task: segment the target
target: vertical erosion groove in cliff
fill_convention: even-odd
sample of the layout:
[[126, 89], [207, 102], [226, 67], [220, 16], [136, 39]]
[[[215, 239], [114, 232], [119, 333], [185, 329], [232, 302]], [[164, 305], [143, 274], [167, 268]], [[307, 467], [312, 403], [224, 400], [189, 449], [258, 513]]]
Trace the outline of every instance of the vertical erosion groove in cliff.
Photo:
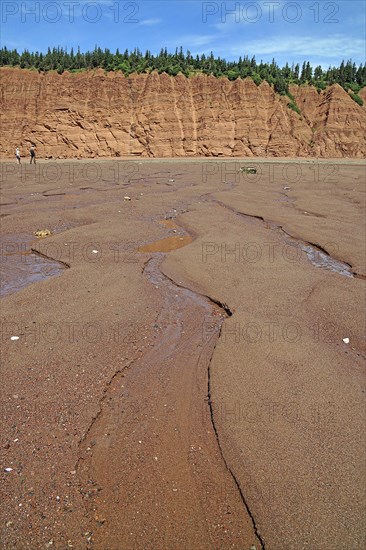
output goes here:
[[22, 156], [27, 155], [30, 142], [36, 143], [39, 158], [149, 157], [196, 156], [223, 157], [298, 156], [363, 158], [366, 153], [366, 140], [364, 132], [366, 125], [366, 108], [355, 103], [346, 91], [336, 84], [318, 94], [312, 86], [291, 86], [291, 91], [300, 109], [300, 116], [288, 107], [289, 97], [276, 94], [266, 81], [258, 86], [249, 78], [232, 82], [227, 79], [204, 75], [197, 75], [187, 78], [182, 75], [174, 77], [158, 73], [132, 75], [127, 78], [121, 73], [104, 73], [102, 69], [76, 74], [40, 73], [23, 69], [1, 68], [1, 107], [3, 119], [0, 152], [5, 157], [13, 157], [15, 145], [20, 147]]

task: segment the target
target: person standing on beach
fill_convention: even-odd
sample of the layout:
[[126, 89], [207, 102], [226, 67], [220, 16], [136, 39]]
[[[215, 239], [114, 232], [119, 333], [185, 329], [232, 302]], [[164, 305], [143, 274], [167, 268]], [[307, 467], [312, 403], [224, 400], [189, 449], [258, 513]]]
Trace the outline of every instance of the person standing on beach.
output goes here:
[[19, 147], [17, 147], [15, 153], [17, 161], [17, 164], [20, 164], [21, 163], [21, 159], [20, 154]]
[[36, 158], [35, 151], [35, 145], [32, 145], [30, 149], [30, 164], [32, 164], [32, 160], [34, 164], [36, 164], [36, 160], [35, 156]]

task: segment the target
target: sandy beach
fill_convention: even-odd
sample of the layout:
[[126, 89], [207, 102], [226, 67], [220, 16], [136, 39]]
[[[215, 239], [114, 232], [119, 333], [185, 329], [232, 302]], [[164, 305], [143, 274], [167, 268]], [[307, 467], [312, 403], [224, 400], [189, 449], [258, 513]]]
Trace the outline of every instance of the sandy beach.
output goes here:
[[[214, 550], [364, 549], [365, 545], [365, 337], [365, 163], [361, 161], [274, 159], [140, 160], [37, 161], [36, 165], [1, 162], [1, 409], [2, 413], [1, 460], [2, 496], [0, 536], [4, 549], [38, 548], [116, 550]], [[36, 238], [35, 231], [48, 229], [51, 235]]]

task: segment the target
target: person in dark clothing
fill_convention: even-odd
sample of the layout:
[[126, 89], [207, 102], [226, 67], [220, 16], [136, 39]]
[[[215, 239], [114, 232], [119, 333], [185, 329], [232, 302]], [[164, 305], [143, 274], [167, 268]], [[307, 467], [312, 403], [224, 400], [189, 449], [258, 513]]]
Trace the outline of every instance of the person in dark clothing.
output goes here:
[[31, 165], [33, 161], [34, 164], [36, 164], [36, 160], [35, 147], [33, 144], [30, 149], [30, 163]]

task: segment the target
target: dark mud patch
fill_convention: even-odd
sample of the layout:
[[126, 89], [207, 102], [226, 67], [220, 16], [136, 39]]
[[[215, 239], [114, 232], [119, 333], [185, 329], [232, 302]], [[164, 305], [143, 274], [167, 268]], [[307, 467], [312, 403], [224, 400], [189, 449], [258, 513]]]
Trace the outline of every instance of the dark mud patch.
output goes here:
[[0, 297], [4, 297], [19, 291], [31, 284], [41, 281], [54, 276], [60, 275], [68, 266], [43, 254], [39, 254], [33, 247], [36, 243], [39, 240], [29, 235], [15, 235], [15, 236], [0, 237], [1, 257], [1, 268]]

